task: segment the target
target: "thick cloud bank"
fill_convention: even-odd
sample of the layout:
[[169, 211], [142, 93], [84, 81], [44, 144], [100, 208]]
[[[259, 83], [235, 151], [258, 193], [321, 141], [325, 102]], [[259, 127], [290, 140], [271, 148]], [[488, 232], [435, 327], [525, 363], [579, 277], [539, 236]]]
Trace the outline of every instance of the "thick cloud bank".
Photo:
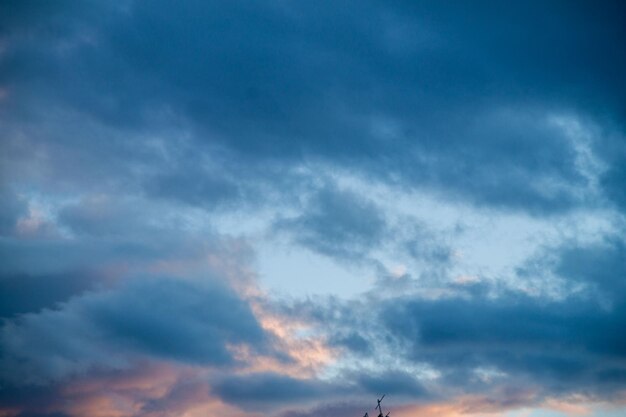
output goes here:
[[0, 417], [140, 417], [225, 415], [299, 417], [328, 414], [348, 416], [372, 412], [372, 400], [386, 392], [394, 416], [466, 416], [500, 413], [617, 415], [624, 412], [626, 393], [626, 106], [626, 11], [622, 2], [551, 2], [321, 1], [25, 1], [2, 1], [0, 8]]

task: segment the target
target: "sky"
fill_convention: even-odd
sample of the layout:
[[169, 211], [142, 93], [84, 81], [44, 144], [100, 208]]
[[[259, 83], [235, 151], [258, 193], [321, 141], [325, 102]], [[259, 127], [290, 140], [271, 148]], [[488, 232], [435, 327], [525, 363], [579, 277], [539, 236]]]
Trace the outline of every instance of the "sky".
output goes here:
[[382, 406], [395, 417], [617, 417], [626, 415], [626, 13], [623, 1], [321, 1], [8, 0], [0, 2], [0, 417], [294, 417], [375, 415], [376, 399], [386, 394]]

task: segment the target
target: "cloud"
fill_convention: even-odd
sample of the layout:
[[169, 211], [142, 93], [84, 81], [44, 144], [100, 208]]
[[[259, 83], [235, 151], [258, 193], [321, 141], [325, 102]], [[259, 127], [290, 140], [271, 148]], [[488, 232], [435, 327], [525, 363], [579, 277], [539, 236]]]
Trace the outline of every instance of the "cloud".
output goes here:
[[321, 415], [348, 416], [353, 415], [358, 415], [363, 412], [364, 408], [362, 404], [358, 404], [336, 403], [338, 404], [325, 405], [314, 408], [310, 410], [290, 410], [283, 413], [280, 417], [311, 417]]
[[24, 274], [8, 274], [0, 277], [0, 318], [13, 318], [18, 315], [26, 313], [35, 313], [45, 308], [52, 308], [58, 303], [65, 301], [71, 297], [94, 287], [100, 280], [98, 276], [94, 276], [84, 271], [65, 272], [67, 273], [34, 275]]
[[194, 283], [173, 279], [146, 278], [133, 280], [109, 291], [91, 292], [71, 299], [56, 309], [27, 314], [6, 323], [2, 329], [1, 343], [3, 368], [2, 379], [14, 384], [54, 381], [97, 368], [123, 369], [129, 367], [135, 360], [145, 357], [204, 366], [233, 366], [237, 363], [227, 346], [246, 344], [260, 354], [272, 355], [271, 343], [247, 304], [225, 285], [213, 280], [200, 283]]
[[626, 277], [626, 244], [623, 239], [618, 236], [607, 236], [601, 241], [591, 245], [583, 245], [574, 243], [564, 244], [558, 251], [559, 259], [555, 269], [559, 275], [566, 278], [570, 284], [585, 284], [592, 289], [600, 291], [601, 295], [620, 305], [622, 300], [621, 296], [626, 290], [626, 284], [623, 278]]
[[329, 343], [332, 346], [345, 348], [354, 353], [362, 354], [366, 356], [373, 354], [373, 349], [370, 342], [353, 329], [353, 331], [339, 332], [330, 336]]
[[0, 185], [0, 235], [5, 236], [15, 234], [19, 218], [27, 211], [27, 205], [17, 197], [14, 192], [7, 187]]
[[225, 201], [233, 200], [237, 200], [240, 193], [238, 185], [230, 180], [218, 177], [209, 173], [200, 172], [198, 173], [183, 172], [159, 176], [151, 180], [146, 188], [149, 194], [157, 197], [168, 198], [176, 201], [180, 201], [192, 205], [197, 205], [208, 208], [216, 206]]
[[477, 288], [442, 282], [440, 291], [433, 294], [418, 287], [399, 292], [383, 286], [357, 300], [344, 301], [332, 298], [316, 298], [275, 306], [285, 315], [303, 320], [322, 332], [331, 346], [342, 349], [337, 371], [346, 386], [355, 383], [375, 395], [377, 388], [398, 397], [423, 398], [429, 401], [435, 398], [455, 398], [459, 393], [491, 396], [504, 403], [522, 391], [532, 393], [533, 402], [540, 402], [551, 396], [555, 398], [577, 394], [608, 400], [619, 397], [623, 391], [626, 374], [626, 340], [620, 330], [626, 322], [626, 308], [622, 298], [625, 269], [622, 239], [610, 236], [598, 241], [576, 244], [569, 242], [543, 249], [543, 260], [530, 259], [536, 269], [520, 271], [519, 280], [528, 279], [530, 274], [542, 274], [539, 279], [547, 281], [560, 279], [579, 289], [564, 292], [557, 297], [551, 297], [542, 292], [531, 292], [499, 282], [481, 282]]
[[372, 249], [381, 244], [386, 232], [386, 222], [378, 207], [372, 202], [351, 191], [336, 189], [332, 187], [326, 187], [313, 195], [312, 199], [305, 207], [305, 212], [295, 218], [280, 219], [276, 225], [277, 229], [289, 231], [295, 241], [312, 250], [328, 256], [353, 258], [366, 255]]
[[231, 376], [219, 381], [213, 385], [213, 392], [226, 401], [244, 408], [253, 409], [264, 404], [298, 403], [331, 393], [332, 386], [316, 380], [298, 379], [277, 374], [263, 373], [241, 376]]
[[[575, 396], [611, 401], [623, 394], [626, 381], [624, 284], [626, 248], [623, 240], [626, 70], [624, 7], [619, 1], [598, 5], [531, 1], [522, 4], [352, 1], [330, 2], [108, 2], [97, 0], [84, 3], [4, 2], [0, 4], [0, 310], [0, 413], [22, 416], [96, 415], [94, 409], [123, 417], [218, 413], [243, 417], [256, 407], [281, 416], [304, 416], [314, 412], [355, 413], [361, 401], [385, 391], [402, 401], [402, 412], [459, 415], [562, 402]], [[272, 253], [278, 237], [287, 237], [290, 251], [312, 251], [352, 271], [364, 285], [359, 297], [286, 297], [264, 288], [255, 253]], [[296, 266], [284, 273], [295, 282], [311, 276]], [[459, 223], [471, 227], [473, 233], [449, 232]]]
[[253, 409], [270, 405], [275, 408], [279, 405], [298, 404], [301, 408], [312, 400], [319, 401], [320, 397], [330, 402], [335, 402], [342, 398], [363, 398], [372, 397], [384, 392], [399, 398], [406, 396], [413, 399], [428, 397], [427, 392], [412, 375], [405, 372], [396, 372], [392, 371], [384, 374], [373, 374], [364, 372], [354, 373], [349, 373], [333, 380], [307, 379], [288, 377], [283, 375], [269, 373], [251, 374], [243, 376], [230, 376], [215, 382], [212, 389], [214, 393], [227, 402], [241, 406], [247, 409]]
[[381, 312], [385, 326], [393, 336], [408, 344], [406, 353], [412, 361], [431, 363], [445, 375], [449, 384], [460, 384], [466, 391], [476, 376], [471, 374], [472, 369], [493, 367], [505, 375], [501, 380], [516, 383], [526, 379], [537, 382], [545, 391], [557, 393], [590, 390], [598, 394], [619, 389], [620, 384], [609, 374], [617, 373], [616, 377], [626, 371], [623, 367], [625, 342], [618, 332], [626, 319], [623, 306], [607, 312], [598, 307], [580, 306], [573, 300], [560, 303], [551, 303], [529, 299], [519, 295], [491, 301], [482, 299], [468, 301], [455, 299], [428, 302], [416, 300], [397, 301]]
[[[564, 211], [590, 203], [578, 193], [586, 184], [575, 164], [576, 153], [570, 141], [548, 121], [552, 115], [563, 113], [619, 121], [624, 85], [617, 76], [626, 61], [610, 40], [624, 31], [609, 9], [592, 11], [603, 17], [603, 25], [581, 18], [589, 12], [585, 6], [567, 7], [532, 4], [517, 13], [507, 10], [496, 20], [495, 7], [479, 6], [469, 12], [463, 7], [384, 5], [374, 2], [359, 2], [357, 13], [338, 13], [330, 6], [231, 3], [227, 6], [195, 2], [173, 8], [165, 3], [149, 6], [137, 1], [117, 7], [96, 3], [90, 9], [54, 7], [48, 19], [31, 19], [24, 30], [6, 33], [4, 84], [10, 93], [9, 130], [20, 126], [23, 115], [39, 118], [50, 102], [57, 104], [57, 116], [43, 118], [49, 125], [44, 136], [33, 140], [36, 149], [53, 140], [56, 160], [70, 151], [95, 164], [84, 164], [83, 177], [101, 166], [94, 156], [106, 155], [150, 193], [162, 194], [191, 204], [209, 206], [216, 200], [238, 196], [236, 184], [200, 169], [195, 180], [180, 174], [178, 166], [199, 165], [197, 155], [183, 153], [175, 166], [168, 163], [147, 138], [165, 135], [160, 151], [175, 155], [174, 143], [186, 138], [197, 151], [210, 155], [220, 149], [232, 152], [227, 166], [237, 160], [247, 162], [236, 166], [244, 173], [254, 167], [272, 165], [289, 168], [316, 158], [385, 181], [402, 181], [406, 186], [439, 190], [451, 197], [493, 207], [516, 209], [540, 215]], [[151, 165], [165, 169], [152, 179], [142, 178]], [[76, 133], [67, 134], [67, 116], [84, 121], [75, 125]], [[24, 15], [14, 11], [8, 19], [16, 29]], [[532, 37], [516, 28], [535, 27]], [[615, 191], [609, 175], [606, 180], [608, 194]], [[97, 137], [105, 131], [111, 132], [106, 142]], [[345, 10], [355, 9], [356, 3], [346, 2]]]
[[408, 397], [414, 400], [420, 398], [426, 398], [429, 396], [428, 392], [411, 373], [391, 370], [382, 372], [363, 371], [359, 374], [353, 375], [348, 374], [347, 379], [354, 378], [363, 390], [372, 396], [380, 395], [380, 393], [387, 393], [397, 398]]

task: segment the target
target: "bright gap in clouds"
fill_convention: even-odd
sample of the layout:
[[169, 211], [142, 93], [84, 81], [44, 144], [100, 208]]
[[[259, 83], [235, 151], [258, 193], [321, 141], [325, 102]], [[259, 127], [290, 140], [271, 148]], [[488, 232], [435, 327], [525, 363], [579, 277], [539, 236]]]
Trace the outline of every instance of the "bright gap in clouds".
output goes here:
[[372, 272], [365, 268], [338, 264], [328, 257], [316, 254], [294, 245], [264, 242], [259, 244], [257, 252], [258, 261], [258, 273], [261, 286], [267, 290], [273, 296], [305, 297], [312, 295], [332, 295], [347, 299], [355, 297], [371, 288], [374, 278]]
[[[333, 295], [345, 298], [356, 297], [375, 288], [378, 274], [387, 274], [401, 280], [408, 276], [421, 280], [424, 291], [432, 284], [427, 277], [434, 267], [440, 269], [444, 279], [463, 284], [471, 284], [485, 281], [493, 283], [498, 281], [515, 288], [524, 288], [524, 281], [515, 278], [516, 270], [546, 247], [564, 241], [574, 241], [584, 244], [599, 244], [605, 235], [612, 232], [616, 220], [612, 212], [601, 208], [576, 211], [557, 219], [544, 219], [521, 213], [505, 213], [489, 208], [478, 208], [453, 200], [446, 200], [426, 190], [417, 190], [407, 193], [397, 188], [369, 182], [356, 176], [336, 171], [332, 179], [341, 189], [367, 196], [377, 210], [381, 210], [388, 222], [389, 233], [384, 242], [374, 246], [355, 262], [346, 262], [340, 254], [320, 253], [297, 244], [284, 236], [272, 237], [273, 221], [280, 212], [269, 210], [262, 214], [251, 213], [215, 221], [216, 228], [225, 233], [233, 231], [255, 243], [260, 284], [272, 293], [292, 296]], [[435, 245], [445, 259], [434, 259], [428, 254], [412, 253], [410, 245], [429, 248]], [[532, 292], [540, 289], [525, 288]], [[297, 213], [297, 209], [291, 208], [292, 213]]]

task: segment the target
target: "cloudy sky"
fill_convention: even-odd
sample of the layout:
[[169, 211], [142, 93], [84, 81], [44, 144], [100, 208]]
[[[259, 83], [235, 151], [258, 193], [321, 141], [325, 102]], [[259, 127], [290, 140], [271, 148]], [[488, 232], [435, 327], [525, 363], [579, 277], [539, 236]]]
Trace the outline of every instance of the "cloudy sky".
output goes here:
[[485, 2], [341, 0], [323, 1], [8, 0], [0, 2], [0, 417], [296, 417], [373, 415], [378, 396], [394, 417], [614, 417], [626, 415], [626, 21], [624, 2], [541, 1]]

